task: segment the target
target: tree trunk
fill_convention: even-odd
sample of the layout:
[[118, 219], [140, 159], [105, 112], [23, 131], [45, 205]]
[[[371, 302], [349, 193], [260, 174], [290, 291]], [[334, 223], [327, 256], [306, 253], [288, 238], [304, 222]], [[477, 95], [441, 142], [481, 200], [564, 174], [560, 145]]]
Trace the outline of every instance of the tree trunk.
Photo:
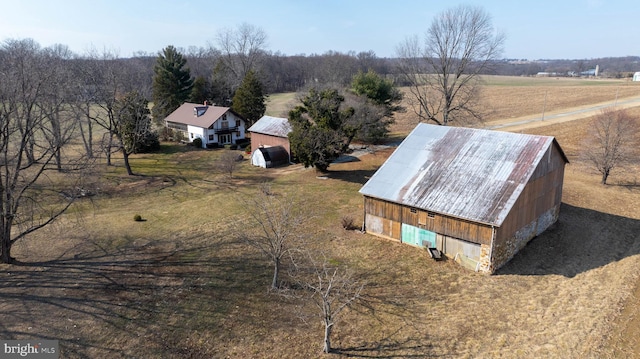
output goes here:
[[330, 340], [331, 330], [333, 325], [326, 322], [325, 323], [324, 339], [323, 352], [326, 353], [330, 353], [331, 351], [331, 345]]
[[[11, 256], [11, 248], [12, 246], [10, 233], [3, 233], [0, 239], [0, 263], [10, 264], [15, 260]], [[7, 223], [2, 223], [5, 225]], [[6, 230], [2, 232], [7, 232]]]
[[113, 135], [110, 133], [108, 136], [108, 144], [107, 142], [105, 153], [106, 151], [106, 156], [107, 166], [111, 166], [112, 165], [111, 158], [111, 150], [113, 143]]
[[278, 280], [279, 272], [280, 260], [278, 259], [276, 259], [274, 263], [274, 272], [271, 287], [273, 289], [277, 289], [278, 287]]
[[56, 168], [58, 172], [62, 172], [63, 171], [62, 164], [62, 158], [60, 148], [59, 148], [55, 150], [54, 155], [56, 166]]
[[608, 178], [609, 172], [610, 171], [606, 170], [602, 172], [602, 176], [601, 183], [602, 185], [606, 185], [608, 183], [606, 183]]
[[[10, 264], [14, 262], [14, 258], [11, 255], [12, 242], [11, 239], [11, 229], [13, 222], [13, 218], [10, 214], [6, 214], [0, 218], [0, 262], [3, 263]], [[2, 207], [6, 206], [6, 204], [2, 203]]]
[[92, 158], [94, 157], [92, 145], [92, 133], [91, 135], [92, 128], [89, 122], [88, 129], [89, 130], [85, 130], [83, 125], [80, 122], [79, 127], [80, 133], [82, 138], [86, 154], [87, 154], [87, 158], [93, 159]]
[[131, 176], [133, 173], [130, 166], [129, 159], [129, 155], [127, 151], [123, 148], [122, 150], [124, 161], [125, 167], [127, 171], [127, 174]]
[[[86, 114], [78, 115], [78, 125], [85, 149], [88, 158], [92, 159], [94, 157], [93, 148], [92, 120], [89, 114], [90, 112], [90, 106], [86, 103]], [[87, 129], [83, 124], [83, 120], [82, 115], [86, 121]]]

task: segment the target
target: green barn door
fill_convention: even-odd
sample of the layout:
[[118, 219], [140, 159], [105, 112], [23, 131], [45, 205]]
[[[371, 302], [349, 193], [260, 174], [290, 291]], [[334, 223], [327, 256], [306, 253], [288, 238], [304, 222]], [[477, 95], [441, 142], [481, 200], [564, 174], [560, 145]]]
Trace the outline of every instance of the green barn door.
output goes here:
[[402, 226], [402, 232], [401, 241], [415, 246], [422, 247], [428, 247], [435, 248], [436, 240], [436, 233], [403, 223]]

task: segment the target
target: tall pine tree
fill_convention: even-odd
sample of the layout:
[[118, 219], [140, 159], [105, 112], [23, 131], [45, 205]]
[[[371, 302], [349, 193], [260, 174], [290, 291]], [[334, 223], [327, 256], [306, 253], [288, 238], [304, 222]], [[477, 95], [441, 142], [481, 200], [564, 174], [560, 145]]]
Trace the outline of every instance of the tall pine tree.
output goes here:
[[195, 103], [204, 103], [204, 101], [210, 101], [211, 93], [211, 86], [206, 79], [202, 75], [195, 78], [190, 96], [189, 101]]
[[193, 85], [193, 80], [191, 77], [189, 68], [185, 67], [186, 63], [186, 59], [173, 46], [169, 45], [159, 55], [154, 70], [154, 75], [152, 88], [153, 92], [153, 100], [154, 104], [152, 112], [154, 118], [156, 122], [160, 122], [183, 103], [189, 99]]
[[244, 117], [247, 122], [247, 126], [250, 126], [262, 117], [266, 110], [264, 89], [263, 85], [256, 75], [253, 70], [250, 70], [244, 78], [240, 86], [237, 90], [233, 98], [232, 105], [232, 109], [237, 113]]

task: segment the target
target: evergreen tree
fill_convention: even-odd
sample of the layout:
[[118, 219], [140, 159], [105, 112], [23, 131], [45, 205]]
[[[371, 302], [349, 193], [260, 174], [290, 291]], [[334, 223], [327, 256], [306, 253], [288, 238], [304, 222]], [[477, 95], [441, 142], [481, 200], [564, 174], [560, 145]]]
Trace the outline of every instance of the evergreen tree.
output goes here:
[[173, 46], [169, 45], [163, 51], [157, 58], [156, 64], [154, 67], [154, 75], [152, 88], [154, 105], [153, 108], [153, 116], [156, 121], [160, 122], [183, 103], [189, 99], [193, 85], [193, 80], [191, 77], [189, 68], [185, 67], [186, 63], [186, 59]]
[[326, 171], [332, 161], [345, 151], [355, 134], [354, 129], [350, 124], [350, 118], [355, 114], [352, 106], [342, 110], [344, 98], [336, 89], [328, 89], [322, 90], [312, 89], [302, 100], [302, 104], [290, 111], [289, 116], [289, 121], [292, 127], [292, 131], [289, 135], [291, 150], [295, 157], [307, 167], [312, 166], [321, 171]]
[[403, 96], [399, 89], [395, 87], [392, 81], [385, 79], [370, 69], [367, 73], [360, 71], [353, 77], [352, 84], [353, 92], [359, 96], [364, 96], [376, 105], [384, 106], [385, 110], [385, 116], [392, 117], [394, 111], [401, 111], [403, 108], [398, 104], [402, 101]]
[[264, 86], [253, 71], [251, 69], [244, 78], [240, 86], [237, 90], [233, 98], [232, 109], [243, 117], [244, 117], [247, 122], [247, 126], [250, 126], [258, 120], [264, 115], [266, 108], [265, 101]]
[[204, 101], [211, 100], [211, 86], [203, 76], [199, 76], [194, 79], [193, 85], [190, 96], [189, 101], [193, 103], [198, 103], [202, 104]]
[[389, 131], [389, 127], [394, 121], [393, 116], [395, 111], [404, 111], [404, 108], [399, 105], [403, 97], [401, 91], [394, 85], [392, 81], [385, 79], [370, 69], [367, 73], [360, 71], [352, 78], [352, 93], [358, 96], [352, 100], [356, 109], [356, 115], [351, 119], [350, 124], [356, 131], [356, 137], [358, 140], [370, 143], [376, 143], [388, 136]]

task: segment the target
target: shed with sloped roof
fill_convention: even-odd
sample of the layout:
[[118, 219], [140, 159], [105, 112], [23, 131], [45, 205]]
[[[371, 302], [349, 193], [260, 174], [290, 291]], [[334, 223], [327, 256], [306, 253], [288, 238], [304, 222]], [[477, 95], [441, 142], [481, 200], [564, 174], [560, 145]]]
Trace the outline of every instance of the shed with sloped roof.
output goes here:
[[283, 147], [290, 157], [290, 145], [288, 135], [292, 130], [289, 122], [287, 118], [274, 117], [265, 115], [249, 128], [248, 131], [251, 137], [251, 150], [253, 154], [258, 148], [263, 148], [279, 146]]
[[476, 129], [419, 124], [361, 189], [364, 199], [364, 224], [367, 232], [390, 238], [421, 247], [436, 248], [446, 255], [469, 267], [481, 272], [492, 273], [511, 259], [526, 243], [556, 222], [559, 214], [565, 165], [568, 161], [558, 142], [552, 137], [522, 134]]

